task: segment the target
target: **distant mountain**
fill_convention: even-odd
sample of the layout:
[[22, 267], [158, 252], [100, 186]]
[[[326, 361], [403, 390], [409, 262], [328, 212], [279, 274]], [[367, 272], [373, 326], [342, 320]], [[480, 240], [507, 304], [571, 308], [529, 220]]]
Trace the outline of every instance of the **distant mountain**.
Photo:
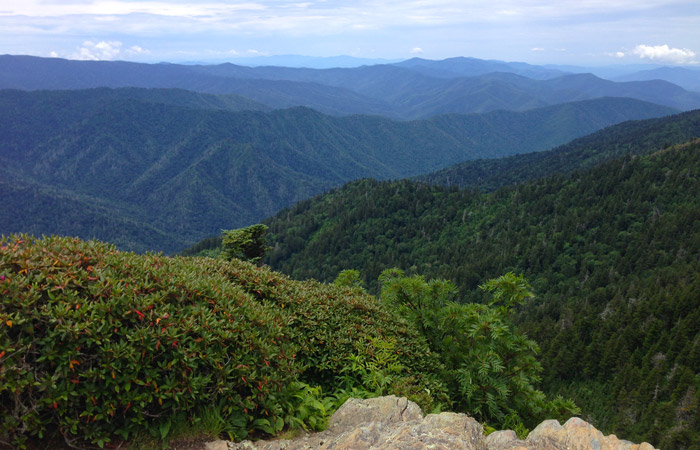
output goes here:
[[569, 143], [548, 151], [518, 155], [497, 159], [466, 161], [432, 173], [415, 177], [414, 180], [445, 186], [453, 186], [490, 191], [501, 187], [558, 174], [566, 174], [594, 167], [604, 161], [630, 154], [644, 154], [700, 137], [700, 109], [676, 115], [662, 118], [626, 122], [608, 127], [590, 135], [576, 139]]
[[[482, 115], [448, 115], [420, 121], [400, 122], [369, 116], [331, 117], [303, 107], [269, 112], [225, 110], [236, 99], [174, 91], [126, 89], [100, 89], [71, 91], [0, 91], [0, 165], [18, 181], [6, 184], [0, 232], [7, 233], [30, 228], [36, 233], [76, 234], [82, 237], [129, 243], [124, 248], [175, 251], [206, 236], [259, 221], [282, 208], [355, 178], [400, 178], [434, 170], [468, 159], [492, 158], [547, 149], [612, 124], [629, 119], [667, 115], [673, 110], [630, 99], [602, 99], [550, 107], [521, 113], [498, 111]], [[130, 234], [133, 227], [108, 227], [100, 217], [112, 217], [112, 223], [149, 224], [142, 234]], [[91, 212], [73, 222], [56, 212], [78, 209]]]
[[[404, 120], [423, 118], [450, 113], [488, 112], [500, 109], [519, 111], [551, 105], [604, 97], [628, 97], [659, 104], [682, 110], [700, 108], [700, 93], [689, 92], [671, 83], [660, 81], [613, 82], [590, 75], [566, 75], [553, 78], [554, 71], [520, 64], [492, 62], [461, 58], [439, 62], [410, 60], [403, 65], [377, 65], [352, 68], [318, 69], [281, 67], [248, 67], [231, 64], [209, 65], [146, 64], [99, 61], [75, 61], [7, 55], [0, 57], [0, 88], [26, 89], [80, 89], [106, 86], [113, 87], [176, 88], [216, 94], [237, 94], [273, 108], [304, 106], [332, 115], [369, 114]], [[500, 68], [510, 72], [481, 72]], [[461, 75], [469, 72], [480, 73], [477, 77]], [[517, 73], [527, 74], [545, 79], [532, 79]]]
[[[255, 67], [264, 66], [276, 66], [302, 68], [324, 69], [333, 68], [348, 68], [357, 67], [365, 65], [390, 64], [400, 61], [395, 59], [369, 58], [362, 58], [345, 55], [326, 57], [318, 57], [299, 55], [273, 55], [269, 56], [241, 57], [238, 56], [231, 58], [226, 61], [218, 61], [218, 63], [233, 62], [239, 65], [243, 65]], [[210, 65], [213, 61], [207, 61]]]
[[700, 92], [700, 70], [681, 67], [662, 67], [654, 69], [641, 71], [616, 77], [614, 81], [619, 81], [623, 82], [632, 81], [663, 80], [670, 82], [682, 87], [687, 90], [691, 91]]
[[518, 62], [506, 62], [495, 60], [484, 60], [466, 57], [457, 57], [441, 60], [428, 60], [420, 58], [414, 58], [393, 64], [397, 66], [407, 68], [423, 73], [427, 75], [447, 78], [470, 77], [478, 76], [496, 72], [512, 73], [532, 79], [546, 79], [555, 78], [567, 74], [566, 71]]
[[557, 70], [573, 74], [582, 74], [589, 73], [602, 78], [611, 80], [617, 77], [640, 71], [663, 67], [662, 65], [654, 64], [617, 64], [602, 66], [591, 66], [591, 67], [571, 65], [546, 64], [541, 67], [552, 70]]
[[256, 69], [228, 64], [217, 66], [199, 66], [168, 64], [148, 64], [117, 61], [77, 61], [49, 58], [0, 55], [0, 89], [44, 90], [83, 89], [106, 87], [174, 88], [213, 94], [238, 94], [266, 105], [270, 108], [285, 108], [295, 106], [307, 106], [327, 113], [340, 115], [365, 113], [383, 115], [390, 115], [393, 109], [380, 101], [364, 97], [348, 89], [308, 82], [298, 82], [281, 79], [261, 79], [245, 74]]

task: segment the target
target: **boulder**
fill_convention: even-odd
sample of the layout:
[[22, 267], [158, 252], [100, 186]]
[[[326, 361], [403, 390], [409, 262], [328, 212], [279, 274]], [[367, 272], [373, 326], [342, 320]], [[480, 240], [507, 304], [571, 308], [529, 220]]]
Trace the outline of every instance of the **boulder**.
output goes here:
[[590, 424], [579, 418], [571, 418], [562, 426], [557, 420], [546, 420], [530, 432], [526, 439], [520, 440], [512, 430], [497, 431], [484, 438], [483, 427], [472, 418], [464, 414], [448, 412], [424, 416], [418, 406], [405, 398], [388, 396], [371, 399], [351, 399], [341, 406], [330, 419], [328, 429], [320, 433], [306, 434], [291, 440], [244, 441], [239, 443], [227, 442], [229, 450], [309, 450], [313, 449], [346, 450], [372, 449], [379, 450], [399, 449], [416, 450], [579, 450], [657, 450], [648, 443], [636, 444], [618, 439], [615, 435], [605, 436]]
[[444, 450], [487, 450], [482, 426], [473, 419], [464, 414], [452, 413], [431, 414], [425, 417], [418, 406], [405, 398], [388, 396], [371, 399], [350, 399], [330, 418], [328, 429], [323, 432], [305, 435], [292, 440], [282, 440], [230, 443], [229, 448], [233, 450], [300, 450], [317, 449], [340, 450], [372, 449], [383, 450], [396, 449], [419, 450], [427, 449]]

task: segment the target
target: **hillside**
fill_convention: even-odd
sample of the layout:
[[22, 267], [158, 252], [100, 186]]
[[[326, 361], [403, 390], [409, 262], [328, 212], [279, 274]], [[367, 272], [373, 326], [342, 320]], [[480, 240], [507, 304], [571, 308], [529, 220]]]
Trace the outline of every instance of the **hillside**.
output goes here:
[[414, 177], [415, 180], [439, 185], [490, 191], [501, 187], [558, 174], [566, 174], [592, 168], [603, 161], [631, 154], [645, 154], [664, 147], [681, 143], [700, 136], [700, 109], [664, 118], [625, 122], [620, 124], [611, 126], [548, 151], [518, 155], [497, 159], [466, 161], [435, 172]]
[[228, 63], [215, 65], [142, 64], [118, 61], [79, 61], [21, 56], [0, 55], [0, 89], [82, 89], [104, 87], [176, 88], [215, 94], [237, 94], [276, 109], [303, 105], [331, 115], [369, 114], [404, 120], [425, 118], [448, 113], [482, 113], [501, 109], [519, 111], [563, 103], [607, 97], [627, 97], [659, 104], [679, 110], [700, 109], [700, 93], [687, 91], [667, 81], [655, 80], [624, 82], [614, 82], [586, 74], [571, 75], [523, 64], [461, 59], [432, 62], [410, 60], [399, 64], [382, 64], [352, 68], [312, 69], [281, 67], [246, 67]]
[[556, 106], [520, 113], [499, 111], [483, 115], [449, 115], [421, 121], [397, 122], [373, 116], [332, 117], [304, 108], [266, 112], [237, 109], [256, 106], [235, 97], [209, 96], [178, 90], [98, 89], [83, 91], [0, 91], [0, 166], [8, 174], [2, 187], [5, 196], [0, 212], [0, 233], [31, 231], [38, 234], [73, 235], [118, 243], [126, 249], [174, 252], [207, 236], [259, 221], [282, 208], [354, 179], [368, 177], [381, 179], [400, 178], [438, 169], [466, 159], [498, 157], [547, 149], [622, 120], [667, 115], [670, 109], [629, 99], [603, 99]]
[[394, 182], [358, 181], [286, 210], [266, 222], [273, 236], [269, 265], [296, 278], [332, 279], [343, 269], [358, 269], [372, 291], [378, 272], [395, 266], [431, 277], [453, 280], [460, 288], [464, 301], [482, 301], [473, 290], [481, 278], [512, 270], [532, 280], [537, 299], [522, 309], [517, 317], [521, 328], [538, 341], [544, 353], [545, 390], [572, 396], [584, 410], [584, 417], [599, 428], [636, 441], [646, 440], [667, 450], [697, 448], [700, 381], [695, 370], [700, 364], [700, 307], [698, 303], [700, 259], [700, 141], [693, 141], [644, 156], [628, 156], [607, 162], [591, 170], [541, 179], [486, 194], [465, 190], [446, 189], [407, 181]]

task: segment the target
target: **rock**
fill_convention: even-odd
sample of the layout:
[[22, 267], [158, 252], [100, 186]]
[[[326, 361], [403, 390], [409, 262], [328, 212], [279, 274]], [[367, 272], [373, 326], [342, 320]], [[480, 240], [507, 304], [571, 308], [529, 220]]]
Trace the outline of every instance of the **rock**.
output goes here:
[[604, 438], [603, 443], [603, 450], [626, 450], [633, 449], [638, 450], [636, 445], [628, 441], [619, 439], [614, 435], [609, 435]]
[[602, 433], [590, 424], [577, 417], [572, 417], [563, 426], [566, 436], [566, 445], [571, 450], [602, 450], [604, 437]]
[[381, 397], [370, 399], [349, 399], [334, 413], [330, 419], [328, 428], [337, 430], [357, 427], [363, 424], [372, 422], [382, 424], [395, 423], [422, 419], [423, 415], [418, 405], [410, 401], [406, 398], [400, 398], [392, 395], [390, 396]]
[[482, 426], [473, 419], [464, 414], [452, 413], [431, 414], [424, 418], [419, 406], [405, 398], [390, 396], [372, 399], [350, 399], [331, 417], [328, 429], [324, 432], [312, 434], [291, 440], [260, 441], [256, 442], [245, 441], [228, 446], [234, 450], [302, 450], [314, 449], [343, 450], [373, 449], [380, 450], [398, 449], [415, 450], [431, 449], [438, 450], [487, 450]]
[[218, 440], [217, 441], [207, 442], [203, 445], [205, 446], [205, 450], [228, 450], [228, 441]]
[[502, 430], [500, 431], [496, 431], [490, 434], [486, 438], [486, 443], [489, 450], [516, 450], [527, 449], [525, 441], [519, 440], [515, 432], [511, 430]]
[[[530, 433], [525, 441], [524, 449], [529, 450], [656, 450], [651, 446], [645, 443], [641, 445], [634, 444], [628, 441], [618, 439], [615, 435], [604, 436], [601, 432], [590, 424], [579, 418], [570, 418], [562, 427], [556, 420], [548, 420], [543, 422]], [[518, 447], [501, 446], [493, 448], [489, 447], [489, 450], [513, 450]]]
[[527, 439], [529, 441], [542, 438], [559, 439], [562, 433], [563, 428], [557, 420], [552, 419], [550, 420], [546, 420], [541, 423], [533, 430], [528, 434]]
[[614, 435], [605, 436], [593, 426], [579, 418], [571, 418], [562, 426], [557, 420], [546, 420], [531, 431], [525, 440], [519, 440], [512, 430], [497, 431], [484, 438], [482, 426], [473, 419], [464, 414], [452, 413], [430, 414], [424, 417], [418, 406], [405, 398], [389, 396], [372, 399], [350, 399], [330, 418], [328, 430], [319, 433], [307, 434], [291, 440], [245, 441], [238, 443], [227, 443], [230, 450], [309, 450], [313, 449], [344, 450], [372, 449], [377, 450], [401, 449], [412, 450], [575, 450], [657, 450], [646, 442], [639, 445], [618, 438]]

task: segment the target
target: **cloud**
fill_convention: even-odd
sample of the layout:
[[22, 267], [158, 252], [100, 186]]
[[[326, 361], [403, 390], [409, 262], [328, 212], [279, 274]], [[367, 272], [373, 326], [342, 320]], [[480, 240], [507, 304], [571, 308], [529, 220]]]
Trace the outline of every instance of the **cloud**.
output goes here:
[[[84, 41], [80, 47], [68, 58], [78, 60], [113, 60], [122, 54], [122, 49], [123, 43], [119, 41], [100, 41], [96, 43], [92, 41]], [[130, 56], [148, 55], [152, 52], [137, 45], [135, 45], [126, 49], [123, 54]], [[52, 55], [57, 53], [52, 51]]]
[[422, 48], [418, 47], [414, 47], [410, 52], [412, 54], [423, 54], [424, 52]]
[[70, 59], [83, 60], [113, 60], [120, 52], [121, 42], [117, 41], [101, 41], [97, 43], [90, 41], [84, 41], [81, 47], [78, 48], [77, 52], [71, 55]]
[[650, 46], [642, 44], [643, 45], [638, 45], [632, 50], [631, 54], [636, 55], [643, 59], [647, 59], [660, 62], [676, 64], [698, 64], [698, 61], [695, 59], [696, 53], [689, 49], [672, 48], [665, 44], [664, 45]]
[[541, 47], [535, 47], [531, 48], [531, 51], [536, 52], [541, 52], [545, 51], [545, 49]]
[[142, 48], [143, 47], [137, 46], [132, 46], [124, 52], [130, 55], [147, 55], [151, 53], [150, 51]]

